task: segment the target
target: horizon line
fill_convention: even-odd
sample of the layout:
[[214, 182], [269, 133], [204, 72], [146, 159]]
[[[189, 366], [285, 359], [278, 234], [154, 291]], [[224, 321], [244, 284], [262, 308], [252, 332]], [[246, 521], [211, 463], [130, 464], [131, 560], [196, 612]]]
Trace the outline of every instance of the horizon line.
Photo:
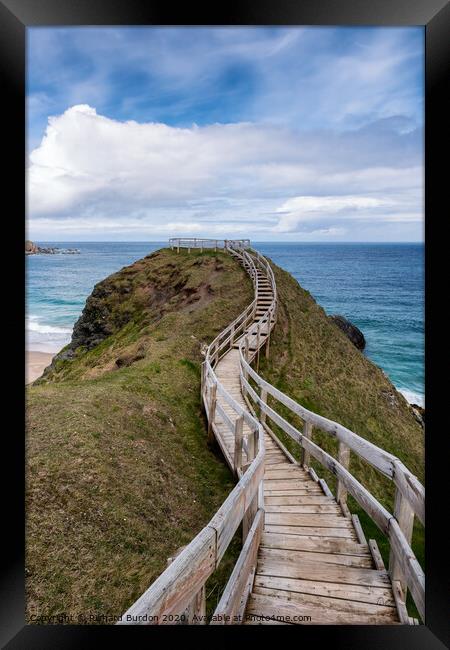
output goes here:
[[[291, 245], [302, 244], [323, 244], [327, 245], [340, 244], [425, 244], [425, 240], [406, 240], [378, 241], [374, 240], [326, 241], [306, 241], [300, 240], [296, 241], [288, 240], [260, 240], [249, 238], [244, 238], [250, 240], [250, 242], [265, 244], [287, 244]], [[75, 239], [71, 240], [55, 239], [57, 240], [45, 239], [32, 239], [33, 242], [60, 243], [149, 243], [165, 243], [169, 244], [169, 239], [165, 240], [159, 239], [125, 240], [79, 240]], [[231, 240], [236, 238], [217, 238], [218, 241]], [[180, 239], [195, 239], [188, 237], [180, 237]], [[197, 237], [198, 241], [205, 238]]]

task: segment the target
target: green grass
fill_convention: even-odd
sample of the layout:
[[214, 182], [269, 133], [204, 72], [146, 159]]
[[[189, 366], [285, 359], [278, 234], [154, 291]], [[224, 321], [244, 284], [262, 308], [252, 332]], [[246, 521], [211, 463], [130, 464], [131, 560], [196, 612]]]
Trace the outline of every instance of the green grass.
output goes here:
[[[26, 574], [27, 615], [73, 615], [122, 614], [164, 570], [168, 557], [190, 542], [222, 504], [235, 482], [219, 453], [206, 445], [205, 421], [200, 402], [200, 381], [201, 349], [253, 299], [252, 284], [243, 270], [225, 253], [174, 253], [165, 249], [108, 278], [98, 289], [108, 306], [105, 310], [101, 298], [96, 298], [96, 310], [111, 315], [109, 336], [91, 350], [77, 349], [74, 360], [58, 361], [56, 369], [27, 390]], [[237, 539], [209, 584], [208, 610], [211, 614], [240, 547]], [[149, 284], [156, 289], [145, 306], [134, 294]], [[131, 293], [120, 292], [118, 287], [132, 283]], [[129, 320], [123, 323], [117, 314], [130, 313]], [[133, 304], [137, 310], [137, 321], [133, 316]]]

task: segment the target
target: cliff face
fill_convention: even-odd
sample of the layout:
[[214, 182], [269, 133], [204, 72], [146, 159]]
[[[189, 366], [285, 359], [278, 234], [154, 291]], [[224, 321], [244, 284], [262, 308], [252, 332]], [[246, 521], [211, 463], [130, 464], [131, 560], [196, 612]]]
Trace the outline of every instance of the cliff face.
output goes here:
[[[142, 350], [147, 345], [149, 333], [160, 324], [164, 326], [165, 318], [176, 314], [180, 322], [186, 317], [201, 339], [207, 341], [209, 333], [220, 331], [213, 315], [210, 323], [205, 323], [203, 317], [207, 308], [217, 309], [222, 302], [222, 296], [232, 297], [230, 308], [235, 297], [243, 309], [245, 305], [235, 287], [227, 286], [226, 273], [231, 273], [238, 282], [243, 282], [248, 289], [242, 293], [250, 302], [252, 298], [250, 282], [244, 272], [235, 266], [228, 256], [205, 253], [201, 256], [182, 254], [178, 255], [171, 251], [158, 251], [98, 283], [89, 297], [81, 315], [74, 327], [71, 342], [56, 357], [44, 375], [45, 379], [60, 380], [64, 377], [80, 376], [80, 369], [88, 367], [99, 367], [108, 359], [113, 359], [112, 350], [124, 350], [125, 355], [131, 339], [137, 346], [131, 345], [129, 352], [136, 347]], [[78, 363], [61, 363], [76, 358]], [[95, 351], [93, 355], [86, 355], [90, 350]], [[95, 348], [104, 343], [100, 349]], [[179, 336], [178, 323], [176, 329]]]

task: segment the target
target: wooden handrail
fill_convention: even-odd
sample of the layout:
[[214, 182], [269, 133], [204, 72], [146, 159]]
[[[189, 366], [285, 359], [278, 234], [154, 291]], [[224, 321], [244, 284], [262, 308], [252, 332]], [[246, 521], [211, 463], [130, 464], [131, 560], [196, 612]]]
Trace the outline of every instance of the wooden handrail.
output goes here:
[[[266, 428], [267, 417], [302, 447], [303, 455], [302, 465], [309, 466], [309, 457], [313, 456], [321, 465], [337, 477], [337, 489], [336, 500], [346, 509], [346, 492], [351, 494], [389, 540], [391, 549], [389, 572], [392, 580], [399, 580], [405, 598], [408, 587], [419, 612], [424, 619], [424, 574], [411, 548], [411, 541], [414, 516], [425, 524], [425, 491], [417, 477], [412, 474], [397, 457], [374, 444], [338, 423], [310, 411], [263, 379], [249, 363], [245, 350], [245, 340], [239, 344], [241, 386], [243, 391], [259, 408], [264, 417], [259, 419]], [[394, 482], [396, 489], [396, 504], [393, 516], [378, 501], [349, 471], [350, 450]], [[339, 442], [339, 456], [337, 460], [311, 440], [314, 426], [336, 438]], [[275, 407], [267, 404], [268, 395], [286, 407], [303, 421], [303, 431], [298, 430], [277, 412]], [[276, 313], [276, 287], [274, 277], [269, 265], [260, 254], [254, 254], [259, 266], [267, 271], [267, 276], [273, 287], [274, 300], [265, 315], [269, 314], [274, 303], [273, 313]], [[237, 255], [252, 257], [254, 253], [251, 249]], [[249, 377], [255, 382], [260, 394], [250, 385]]]

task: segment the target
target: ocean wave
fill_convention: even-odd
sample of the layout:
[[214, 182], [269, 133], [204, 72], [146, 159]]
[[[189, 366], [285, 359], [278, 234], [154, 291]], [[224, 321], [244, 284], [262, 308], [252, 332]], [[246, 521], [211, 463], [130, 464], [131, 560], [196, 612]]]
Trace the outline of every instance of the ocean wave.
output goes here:
[[36, 318], [36, 317], [29, 318], [26, 326], [29, 331], [38, 333], [42, 334], [69, 335], [72, 333], [72, 328], [62, 327], [55, 326], [47, 324], [41, 324]]
[[62, 349], [66, 345], [70, 342], [72, 331], [72, 327], [67, 327], [52, 325], [47, 322], [43, 322], [39, 316], [31, 314], [27, 316], [26, 325], [26, 349], [36, 351], [55, 353]]
[[425, 398], [423, 394], [418, 393], [405, 389], [398, 389], [399, 391], [405, 398], [410, 404], [416, 404], [421, 407], [425, 408]]

